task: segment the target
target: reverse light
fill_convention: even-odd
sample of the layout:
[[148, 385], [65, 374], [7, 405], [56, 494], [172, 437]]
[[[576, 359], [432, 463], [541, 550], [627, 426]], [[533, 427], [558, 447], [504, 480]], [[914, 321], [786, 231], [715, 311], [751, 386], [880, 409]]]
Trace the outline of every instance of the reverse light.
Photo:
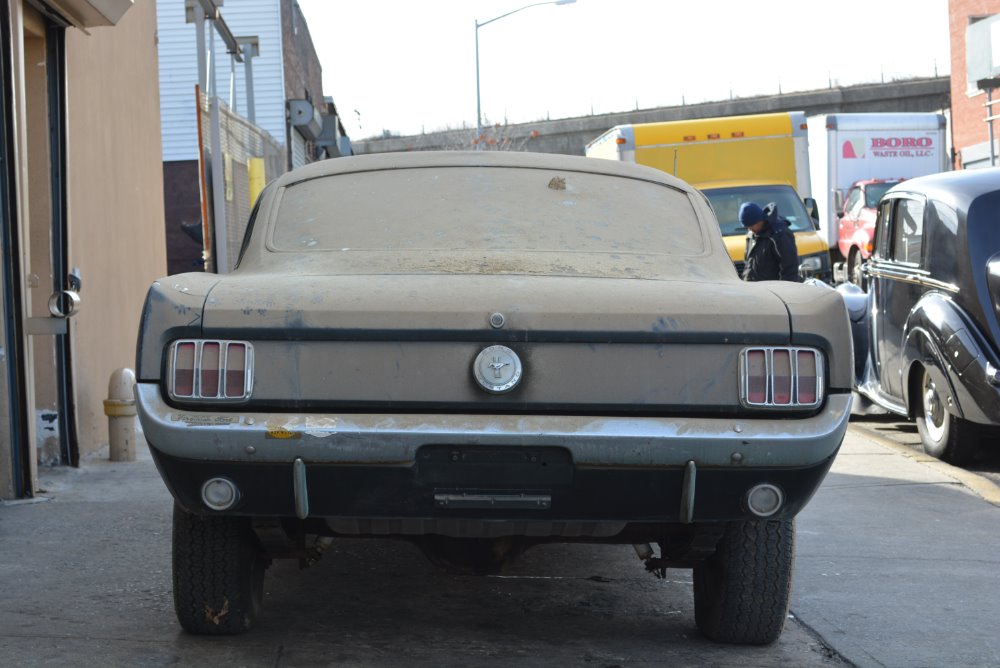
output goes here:
[[747, 498], [747, 506], [756, 516], [764, 518], [774, 515], [782, 506], [784, 502], [784, 496], [780, 488], [770, 484], [766, 483], [756, 485], [748, 491]]
[[811, 348], [777, 347], [744, 348], [740, 358], [740, 400], [743, 405], [749, 407], [784, 408], [805, 408], [816, 407], [822, 402], [824, 385], [822, 352]]
[[235, 484], [227, 478], [219, 477], [208, 479], [202, 486], [201, 491], [201, 497], [204, 504], [212, 510], [221, 511], [227, 510], [236, 504], [240, 497], [239, 491]]
[[168, 361], [168, 392], [171, 398], [185, 400], [241, 401], [249, 398], [252, 387], [253, 363], [253, 349], [251, 343], [240, 341], [216, 340], [179, 340], [171, 345]]

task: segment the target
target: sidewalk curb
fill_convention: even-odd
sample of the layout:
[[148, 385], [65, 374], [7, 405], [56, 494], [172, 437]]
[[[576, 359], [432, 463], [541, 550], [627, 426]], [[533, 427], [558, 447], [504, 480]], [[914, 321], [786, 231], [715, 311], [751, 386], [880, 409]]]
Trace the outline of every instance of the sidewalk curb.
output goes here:
[[910, 447], [896, 442], [860, 424], [851, 424], [864, 433], [864, 437], [874, 442], [914, 461], [922, 464], [954, 479], [992, 505], [1000, 507], [1000, 486], [985, 478], [965, 469], [951, 465], [938, 459], [917, 451]]

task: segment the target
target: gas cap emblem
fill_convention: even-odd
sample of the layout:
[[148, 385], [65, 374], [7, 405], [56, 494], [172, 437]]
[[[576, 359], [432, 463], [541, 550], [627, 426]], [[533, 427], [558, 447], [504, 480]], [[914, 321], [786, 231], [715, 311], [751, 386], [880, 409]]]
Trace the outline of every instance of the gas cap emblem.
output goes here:
[[515, 388], [520, 382], [522, 375], [522, 362], [516, 353], [508, 347], [500, 345], [494, 345], [483, 349], [477, 356], [473, 365], [473, 373], [477, 382], [485, 391], [496, 394], [505, 393]]

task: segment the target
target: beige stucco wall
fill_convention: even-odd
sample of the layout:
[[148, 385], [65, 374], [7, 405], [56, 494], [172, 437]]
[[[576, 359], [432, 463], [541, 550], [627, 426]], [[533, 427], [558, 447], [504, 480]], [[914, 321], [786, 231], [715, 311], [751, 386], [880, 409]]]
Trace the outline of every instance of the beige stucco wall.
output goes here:
[[81, 457], [107, 444], [107, 419], [102, 411], [109, 378], [114, 369], [134, 366], [136, 332], [144, 296], [150, 282], [166, 273], [162, 163], [159, 105], [155, 1], [138, 0], [116, 27], [91, 29], [90, 36], [76, 29], [67, 30], [67, 47], [68, 189], [70, 266], [82, 269], [81, 311], [71, 322], [73, 366]]

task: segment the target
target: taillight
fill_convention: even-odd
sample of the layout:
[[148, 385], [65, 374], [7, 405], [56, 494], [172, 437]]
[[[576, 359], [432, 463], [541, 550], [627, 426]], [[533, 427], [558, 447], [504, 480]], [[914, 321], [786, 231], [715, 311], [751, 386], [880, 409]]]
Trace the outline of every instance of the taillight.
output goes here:
[[777, 408], [805, 408], [819, 406], [823, 396], [823, 358], [821, 352], [812, 348], [769, 347], [744, 349], [741, 354], [740, 371], [740, 399], [745, 406]]
[[247, 363], [249, 356], [249, 345], [245, 343], [230, 342], [227, 347], [227, 351], [225, 367], [225, 397], [234, 399], [241, 398], [249, 395], [250, 387], [247, 381], [249, 377], [249, 371]]
[[745, 352], [744, 363], [745, 370], [743, 374], [746, 388], [745, 397], [750, 403], [759, 404], [767, 403], [767, 373], [766, 354], [764, 350], [749, 350]]
[[251, 392], [253, 366], [252, 345], [246, 342], [219, 340], [181, 340], [173, 343], [168, 361], [168, 392], [173, 399], [188, 399], [237, 401], [249, 398]]
[[196, 347], [194, 342], [178, 342], [174, 345], [171, 368], [172, 392], [175, 396], [184, 397], [194, 396], [194, 374]]
[[772, 350], [772, 400], [775, 405], [789, 405], [792, 400], [792, 370], [791, 353], [787, 350]]
[[818, 363], [818, 355], [817, 351], [800, 350], [796, 352], [797, 366], [797, 399], [799, 404], [810, 405], [817, 403], [822, 390], [819, 383], [820, 377], [820, 369]]

